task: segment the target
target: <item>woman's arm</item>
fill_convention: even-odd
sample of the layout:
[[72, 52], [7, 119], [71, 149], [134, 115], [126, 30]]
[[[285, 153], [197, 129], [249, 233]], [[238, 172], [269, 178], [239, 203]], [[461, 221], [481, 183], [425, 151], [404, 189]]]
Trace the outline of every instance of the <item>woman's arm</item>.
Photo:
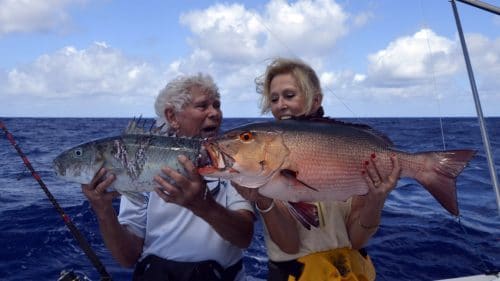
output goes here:
[[380, 223], [382, 210], [386, 199], [389, 193], [395, 188], [401, 172], [401, 168], [398, 159], [395, 155], [391, 155], [390, 159], [393, 167], [390, 175], [385, 178], [381, 176], [378, 170], [379, 162], [379, 158], [372, 159], [366, 167], [365, 172], [363, 170], [364, 178], [369, 187], [369, 192], [365, 195], [359, 196], [355, 196], [352, 201], [351, 210], [348, 220], [347, 225], [348, 232], [351, 242], [353, 248], [358, 249], [362, 248], [376, 232]]
[[272, 199], [259, 194], [257, 189], [252, 189], [240, 186], [234, 183], [232, 183], [240, 194], [247, 200], [254, 202], [262, 217], [270, 236], [274, 243], [278, 245], [281, 250], [289, 254], [294, 254], [298, 252], [300, 243], [296, 222], [296, 219], [292, 216], [288, 210], [288, 208], [284, 202]]

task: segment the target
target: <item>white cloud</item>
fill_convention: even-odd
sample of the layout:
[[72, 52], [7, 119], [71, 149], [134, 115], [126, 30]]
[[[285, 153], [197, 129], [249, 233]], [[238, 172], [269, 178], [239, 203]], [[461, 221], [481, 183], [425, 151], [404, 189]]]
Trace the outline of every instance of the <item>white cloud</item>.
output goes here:
[[[410, 36], [399, 37], [388, 43], [387, 47], [368, 56], [368, 70], [367, 74], [354, 73], [348, 70], [338, 71], [334, 73], [323, 73], [322, 79], [323, 85], [329, 85], [333, 90], [335, 97], [346, 103], [354, 103], [360, 99], [364, 102], [387, 103], [399, 104], [409, 101], [421, 110], [425, 109], [425, 104], [438, 106], [443, 101], [452, 107], [463, 107], [463, 103], [470, 103], [470, 88], [460, 44], [457, 38], [451, 39], [438, 35], [430, 29], [423, 29]], [[485, 104], [489, 103], [493, 104], [500, 102], [500, 96], [497, 90], [500, 86], [500, 38], [493, 40], [479, 34], [467, 34], [466, 39], [479, 91]]]
[[[258, 116], [258, 95], [255, 90], [254, 78], [261, 74], [274, 56], [298, 56], [316, 69], [325, 91], [325, 105], [337, 108], [327, 108], [327, 112], [339, 112], [339, 100], [358, 113], [366, 111], [355, 107], [361, 103], [387, 108], [388, 101], [397, 104], [412, 99], [412, 104], [419, 99], [424, 109], [431, 95], [444, 101], [457, 92], [463, 93], [468, 86], [459, 39], [441, 36], [430, 29], [424, 29], [386, 42], [384, 48], [374, 52], [366, 58], [367, 70], [340, 69], [343, 64], [332, 62], [337, 44], [353, 30], [358, 30], [378, 15], [363, 11], [356, 15], [347, 12], [333, 0], [299, 1], [270, 0], [261, 11], [253, 10], [241, 4], [215, 4], [205, 9], [182, 14], [179, 21], [190, 29], [189, 41], [191, 48], [187, 55], [163, 65], [130, 58], [120, 50], [122, 46], [111, 46], [106, 42], [97, 42], [85, 48], [77, 48], [68, 42], [66, 47], [39, 56], [31, 62], [0, 71], [0, 98], [4, 100], [30, 100], [35, 96], [41, 111], [45, 101], [55, 102], [71, 115], [71, 110], [81, 105], [74, 100], [100, 107], [102, 111], [94, 114], [106, 116], [106, 108], [110, 102], [118, 102], [113, 111], [122, 116], [140, 112], [150, 112], [154, 97], [167, 81], [181, 73], [206, 72], [214, 76], [223, 96], [222, 102], [226, 116]], [[12, 32], [58, 30], [70, 20], [66, 11], [74, 1], [67, 0], [35, 1], [12, 1], [0, 0], [0, 36]], [[467, 34], [467, 40], [480, 92], [494, 98], [500, 85], [500, 39], [492, 39], [479, 34]], [[21, 8], [29, 3], [30, 9]]]
[[250, 11], [246, 11], [243, 5], [237, 4], [227, 5], [218, 4], [202, 11], [195, 11], [181, 15], [180, 20], [182, 24], [188, 25], [194, 36], [191, 40], [191, 43], [195, 49], [200, 49], [209, 53], [212, 58], [219, 61], [231, 61], [235, 60], [240, 61], [250, 60], [254, 58], [258, 51], [259, 45], [258, 39], [260, 34], [264, 31], [264, 27], [260, 23], [259, 15]]
[[10, 33], [19, 32], [42, 32], [49, 31], [54, 29], [58, 30], [63, 28], [68, 24], [69, 18], [66, 9], [74, 3], [80, 3], [85, 0], [46, 0], [42, 1], [34, 0], [0, 0], [0, 36]]
[[188, 12], [181, 15], [180, 21], [190, 29], [192, 34], [188, 40], [193, 48], [191, 55], [175, 62], [175, 71], [184, 72], [204, 71], [212, 74], [219, 85], [224, 98], [222, 103], [243, 102], [250, 102], [256, 105], [259, 97], [256, 93], [254, 79], [263, 73], [267, 64], [274, 56], [299, 56], [313, 65], [321, 67], [322, 63], [339, 39], [348, 33], [348, 20], [349, 16], [334, 0], [323, 0], [311, 1], [301, 0], [291, 3], [281, 0], [271, 0], [262, 12], [251, 10], [240, 4], [216, 4], [206, 9]]
[[0, 87], [0, 91], [10, 95], [29, 95], [47, 98], [68, 98], [77, 97], [112, 96], [119, 99], [125, 96], [140, 98], [146, 96], [154, 96], [160, 87], [162, 79], [162, 71], [145, 62], [129, 59], [118, 50], [109, 47], [106, 43], [95, 43], [86, 49], [78, 49], [72, 46], [68, 46], [58, 50], [51, 54], [44, 54], [28, 65], [6, 71], [4, 81]]
[[324, 88], [347, 89], [351, 88], [356, 84], [364, 81], [366, 77], [362, 74], [357, 74], [349, 70], [343, 70], [345, 71], [333, 72], [324, 72], [319, 74], [321, 83]]
[[[460, 43], [457, 38], [453, 40], [440, 36], [428, 29], [423, 29], [410, 36], [398, 38], [389, 43], [386, 48], [368, 56], [369, 64], [366, 85], [373, 94], [378, 92], [406, 97], [429, 95], [437, 91], [442, 95], [450, 92], [450, 85], [456, 84], [457, 75], [467, 79], [465, 66]], [[480, 34], [466, 34], [466, 41], [478, 86], [489, 93], [499, 95], [500, 82], [498, 78], [500, 74], [500, 38], [492, 40]], [[468, 81], [464, 84], [468, 86]]]
[[401, 37], [391, 42], [386, 48], [368, 56], [369, 63], [368, 74], [371, 83], [376, 86], [393, 86], [398, 87], [402, 84], [413, 83], [417, 83], [431, 79], [435, 76], [449, 75], [455, 73], [459, 66], [456, 60], [456, 43], [447, 38], [436, 35], [431, 29], [423, 29], [410, 36]]
[[340, 38], [346, 35], [348, 31], [348, 14], [334, 1], [327, 0], [309, 1], [300, 1], [290, 4], [282, 0], [274, 0], [267, 5], [267, 9], [264, 16], [265, 20], [264, 24], [272, 29], [274, 35], [280, 42], [270, 39], [268, 47], [272, 50], [283, 50], [282, 44], [288, 46], [292, 51], [302, 55], [317, 55], [324, 54], [334, 46]]
[[330, 0], [307, 1], [302, 0], [291, 3], [281, 0], [271, 0], [261, 13], [246, 9], [242, 4], [217, 4], [204, 10], [191, 12], [181, 15], [181, 23], [189, 27], [193, 35], [190, 40], [194, 49], [206, 52], [215, 61], [237, 63], [245, 65], [252, 62], [269, 58], [285, 52], [290, 55], [299, 54], [303, 56], [312, 55], [316, 56], [323, 55], [336, 44], [337, 40], [347, 34], [347, 15], [338, 4]]
[[[332, 69], [328, 63], [337, 43], [352, 30], [360, 28], [370, 22], [376, 15], [369, 11], [362, 11], [355, 15], [347, 12], [333, 0], [306, 1], [302, 0], [291, 2], [280, 0], [270, 0], [262, 11], [250, 10], [239, 4], [218, 4], [203, 10], [195, 11], [182, 15], [181, 22], [191, 30], [190, 42], [194, 50], [190, 56], [179, 60], [176, 65], [178, 70], [203, 70], [213, 74], [220, 86], [224, 96], [223, 103], [233, 104], [253, 102], [256, 106], [259, 95], [255, 94], [254, 78], [262, 73], [270, 58], [277, 56], [298, 56], [314, 67], [320, 77], [325, 93], [325, 105], [339, 104], [334, 99], [339, 99], [346, 102], [355, 102], [361, 98], [364, 102], [385, 102], [396, 97], [401, 101], [419, 97], [440, 99], [456, 95], [460, 87], [449, 85], [456, 80], [464, 84], [465, 79], [462, 53], [457, 38], [448, 38], [437, 34], [431, 29], [421, 29], [413, 34], [396, 38], [387, 44], [385, 48], [375, 52], [367, 57], [367, 73], [358, 73], [350, 69]], [[469, 36], [471, 54], [482, 57], [474, 60], [481, 73], [482, 88], [499, 87], [496, 77], [500, 77], [498, 58], [499, 48], [498, 43], [484, 38]], [[233, 115], [237, 115], [241, 112], [237, 111]]]

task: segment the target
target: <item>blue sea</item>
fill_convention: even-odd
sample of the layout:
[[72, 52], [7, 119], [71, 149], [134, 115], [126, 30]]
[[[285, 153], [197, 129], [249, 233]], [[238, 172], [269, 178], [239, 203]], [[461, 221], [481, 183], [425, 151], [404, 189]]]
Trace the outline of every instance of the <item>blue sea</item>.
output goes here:
[[[478, 150], [478, 154], [458, 178], [457, 183], [460, 217], [449, 215], [415, 180], [401, 179], [397, 189], [390, 194], [383, 211], [380, 229], [366, 247], [377, 268], [377, 280], [433, 280], [500, 271], [500, 218], [486, 160], [477, 118], [442, 118], [443, 136], [439, 118], [368, 118], [350, 121], [365, 123], [388, 135], [399, 149], [412, 152], [428, 150], [443, 150], [443, 142], [447, 149], [471, 148]], [[62, 270], [73, 271], [82, 278], [88, 280], [100, 280], [99, 274], [80, 248], [41, 188], [24, 166], [22, 161], [3, 133], [0, 131], [0, 245], [0, 280], [57, 280]], [[103, 244], [94, 215], [79, 186], [62, 181], [55, 176], [51, 164], [55, 156], [67, 148], [89, 140], [121, 133], [129, 120], [125, 119], [63, 118], [0, 118], [14, 136], [17, 142], [65, 212], [88, 241], [114, 280], [130, 280], [132, 270], [119, 267]], [[244, 263], [251, 280], [265, 280], [267, 272], [265, 248], [261, 222], [257, 220], [254, 240], [245, 253]], [[486, 122], [496, 165], [500, 168], [500, 118], [488, 118]], [[227, 118], [223, 123], [223, 130], [258, 119], [252, 119]]]

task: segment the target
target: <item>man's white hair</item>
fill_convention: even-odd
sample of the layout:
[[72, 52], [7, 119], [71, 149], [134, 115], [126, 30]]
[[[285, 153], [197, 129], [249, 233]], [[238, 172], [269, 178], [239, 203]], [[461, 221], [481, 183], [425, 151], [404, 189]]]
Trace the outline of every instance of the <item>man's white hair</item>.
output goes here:
[[168, 130], [169, 125], [165, 115], [165, 109], [170, 108], [177, 112], [181, 111], [185, 105], [191, 102], [192, 98], [191, 92], [190, 92], [193, 87], [199, 87], [202, 91], [207, 93], [216, 99], [220, 99], [220, 94], [217, 86], [210, 75], [201, 73], [199, 73], [192, 75], [183, 75], [179, 76], [167, 83], [167, 85], [161, 90], [160, 90], [155, 102], [155, 111], [157, 116], [156, 121], [156, 126], [164, 126], [162, 130]]

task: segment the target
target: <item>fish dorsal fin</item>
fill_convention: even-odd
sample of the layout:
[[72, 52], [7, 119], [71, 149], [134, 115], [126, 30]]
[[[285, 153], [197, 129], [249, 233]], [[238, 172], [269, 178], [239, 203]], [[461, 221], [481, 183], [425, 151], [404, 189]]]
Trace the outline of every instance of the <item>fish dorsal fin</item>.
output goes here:
[[366, 124], [358, 123], [354, 123], [343, 121], [328, 117], [307, 116], [303, 116], [293, 117], [290, 119], [300, 121], [310, 121], [336, 125], [348, 126], [356, 129], [361, 130], [368, 132], [377, 137], [383, 142], [387, 144], [387, 146], [391, 147], [394, 145], [392, 141], [389, 137], [383, 133], [377, 130]]
[[164, 124], [161, 126], [156, 126], [156, 122], [155, 120], [150, 124], [148, 129], [147, 122], [148, 124], [147, 120], [142, 118], [142, 115], [137, 118], [134, 117], [128, 124], [126, 128], [123, 133], [125, 135], [165, 135], [164, 127], [166, 125]]

